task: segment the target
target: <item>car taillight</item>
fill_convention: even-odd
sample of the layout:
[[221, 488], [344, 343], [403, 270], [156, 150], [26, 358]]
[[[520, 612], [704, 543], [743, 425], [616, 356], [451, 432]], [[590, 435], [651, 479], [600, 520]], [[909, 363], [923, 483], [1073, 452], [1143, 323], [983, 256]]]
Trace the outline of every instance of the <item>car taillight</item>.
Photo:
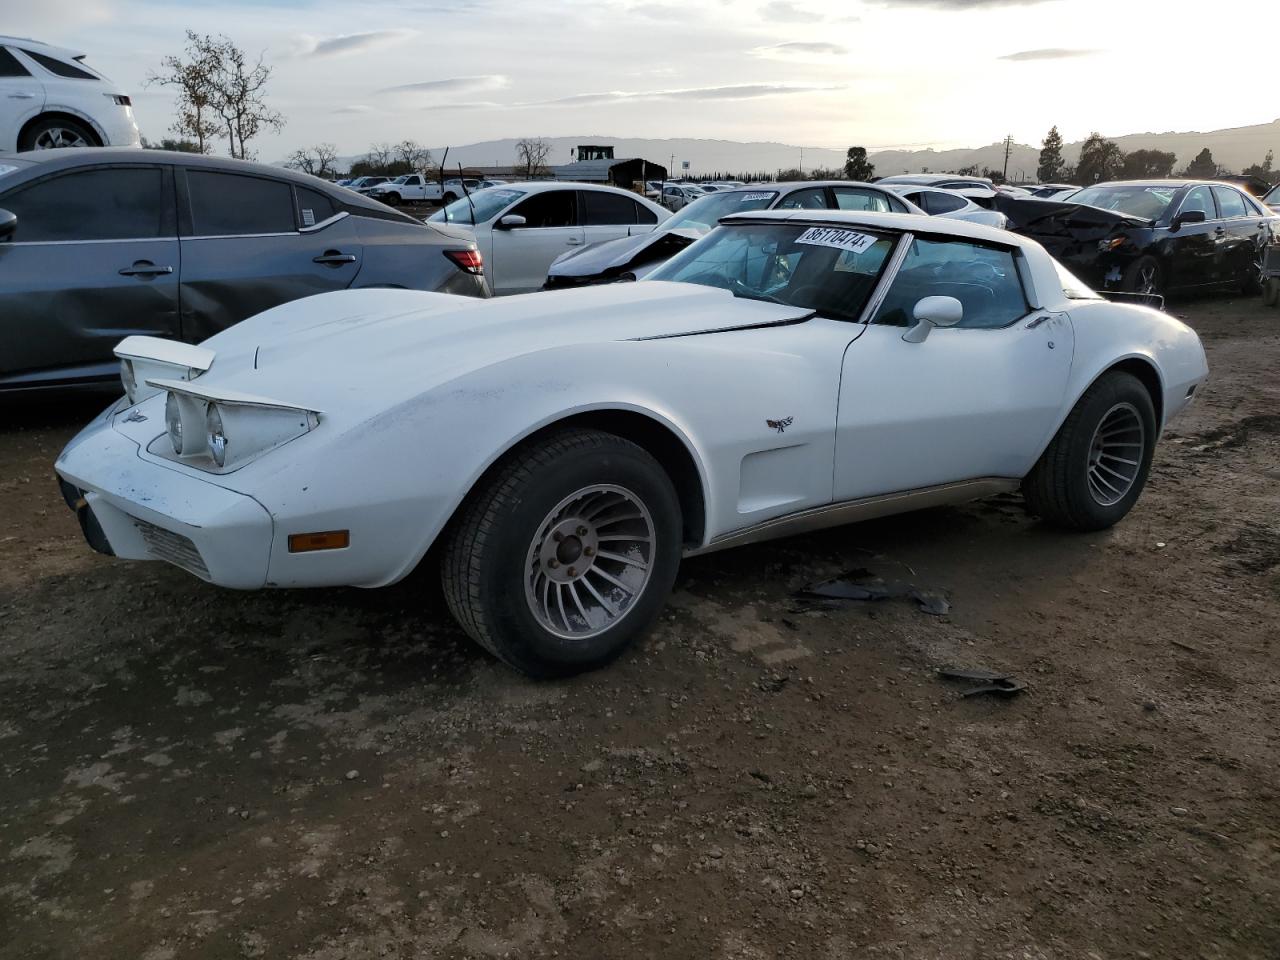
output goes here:
[[461, 269], [466, 272], [476, 275], [482, 275], [484, 271], [482, 254], [477, 250], [445, 250], [445, 255]]

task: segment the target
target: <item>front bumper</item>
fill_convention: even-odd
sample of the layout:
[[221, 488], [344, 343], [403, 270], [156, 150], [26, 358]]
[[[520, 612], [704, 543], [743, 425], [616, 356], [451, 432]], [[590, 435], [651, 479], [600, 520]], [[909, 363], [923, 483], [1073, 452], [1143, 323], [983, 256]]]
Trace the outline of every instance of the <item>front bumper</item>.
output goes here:
[[68, 445], [54, 465], [66, 500], [76, 509], [86, 538], [94, 548], [127, 559], [168, 561], [205, 580], [227, 587], [252, 590], [266, 584], [274, 530], [273, 520], [267, 510], [253, 498], [139, 457], [139, 442], [115, 426], [125, 415], [118, 403], [98, 417]]

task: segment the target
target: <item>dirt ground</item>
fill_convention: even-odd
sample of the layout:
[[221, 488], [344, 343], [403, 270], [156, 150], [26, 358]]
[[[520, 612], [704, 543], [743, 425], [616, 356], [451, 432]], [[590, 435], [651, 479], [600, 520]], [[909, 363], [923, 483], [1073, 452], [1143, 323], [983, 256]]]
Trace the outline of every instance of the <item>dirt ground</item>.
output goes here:
[[[0, 421], [0, 958], [712, 958], [1017, 958], [1274, 960], [1280, 953], [1280, 456], [1280, 311], [1225, 298], [1173, 305], [1206, 339], [1213, 381], [1159, 448], [1151, 483], [1134, 513], [1112, 532], [1064, 536], [1025, 518], [1015, 497], [901, 517], [688, 561], [660, 627], [614, 667], [567, 682], [530, 683], [488, 659], [452, 626], [428, 577], [382, 591], [227, 593], [168, 566], [118, 562], [90, 553], [51, 481], [51, 462], [93, 404], [6, 408]], [[951, 613], [929, 617], [907, 599], [803, 610], [790, 595], [806, 582], [862, 567], [948, 594]], [[1015, 699], [958, 696], [963, 687], [935, 676], [944, 664], [1006, 669], [1028, 687]]]

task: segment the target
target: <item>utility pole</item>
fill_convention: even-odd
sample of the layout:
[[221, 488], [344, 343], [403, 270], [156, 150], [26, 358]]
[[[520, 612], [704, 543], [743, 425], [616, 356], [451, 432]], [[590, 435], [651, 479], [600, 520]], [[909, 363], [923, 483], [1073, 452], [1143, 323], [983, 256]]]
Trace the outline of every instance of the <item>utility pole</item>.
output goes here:
[[1013, 135], [1008, 135], [1004, 141], [1005, 150], [1004, 159], [1004, 164], [1002, 178], [1007, 181], [1009, 159], [1013, 142]]
[[801, 146], [800, 151], [799, 171], [801, 179], [803, 179], [803, 149]]

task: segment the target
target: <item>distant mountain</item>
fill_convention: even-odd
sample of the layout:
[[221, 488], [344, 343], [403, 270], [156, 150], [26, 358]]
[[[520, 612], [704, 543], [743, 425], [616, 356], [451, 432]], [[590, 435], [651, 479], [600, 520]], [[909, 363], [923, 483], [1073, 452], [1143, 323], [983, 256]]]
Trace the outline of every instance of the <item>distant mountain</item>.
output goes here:
[[[680, 175], [681, 161], [689, 160], [692, 175], [752, 173], [769, 173], [801, 166], [806, 170], [843, 167], [844, 150], [798, 146], [772, 142], [742, 142], [706, 139], [649, 139], [589, 135], [545, 138], [551, 145], [550, 164], [570, 163], [570, 150], [580, 144], [612, 144], [618, 158], [639, 157], [671, 168], [672, 175]], [[1112, 137], [1126, 152], [1138, 149], [1157, 149], [1176, 153], [1178, 169], [1184, 167], [1207, 145], [1218, 163], [1234, 171], [1263, 160], [1268, 149], [1280, 153], [1280, 119], [1264, 124], [1205, 132], [1139, 133]], [[1004, 168], [1004, 143], [995, 143], [980, 147], [943, 150], [871, 150], [870, 158], [880, 176], [906, 172], [917, 173], [925, 168], [934, 172], [954, 171], [967, 166]], [[515, 161], [515, 137], [450, 147], [447, 166], [505, 166]], [[1039, 145], [1015, 144], [1010, 151], [1009, 166], [1010, 179], [1034, 179], [1040, 150]], [[1064, 145], [1063, 155], [1069, 164], [1077, 162], [1081, 141]], [[432, 147], [432, 154], [437, 163], [444, 157], [444, 147]], [[339, 158], [340, 165], [361, 159], [357, 156]]]

